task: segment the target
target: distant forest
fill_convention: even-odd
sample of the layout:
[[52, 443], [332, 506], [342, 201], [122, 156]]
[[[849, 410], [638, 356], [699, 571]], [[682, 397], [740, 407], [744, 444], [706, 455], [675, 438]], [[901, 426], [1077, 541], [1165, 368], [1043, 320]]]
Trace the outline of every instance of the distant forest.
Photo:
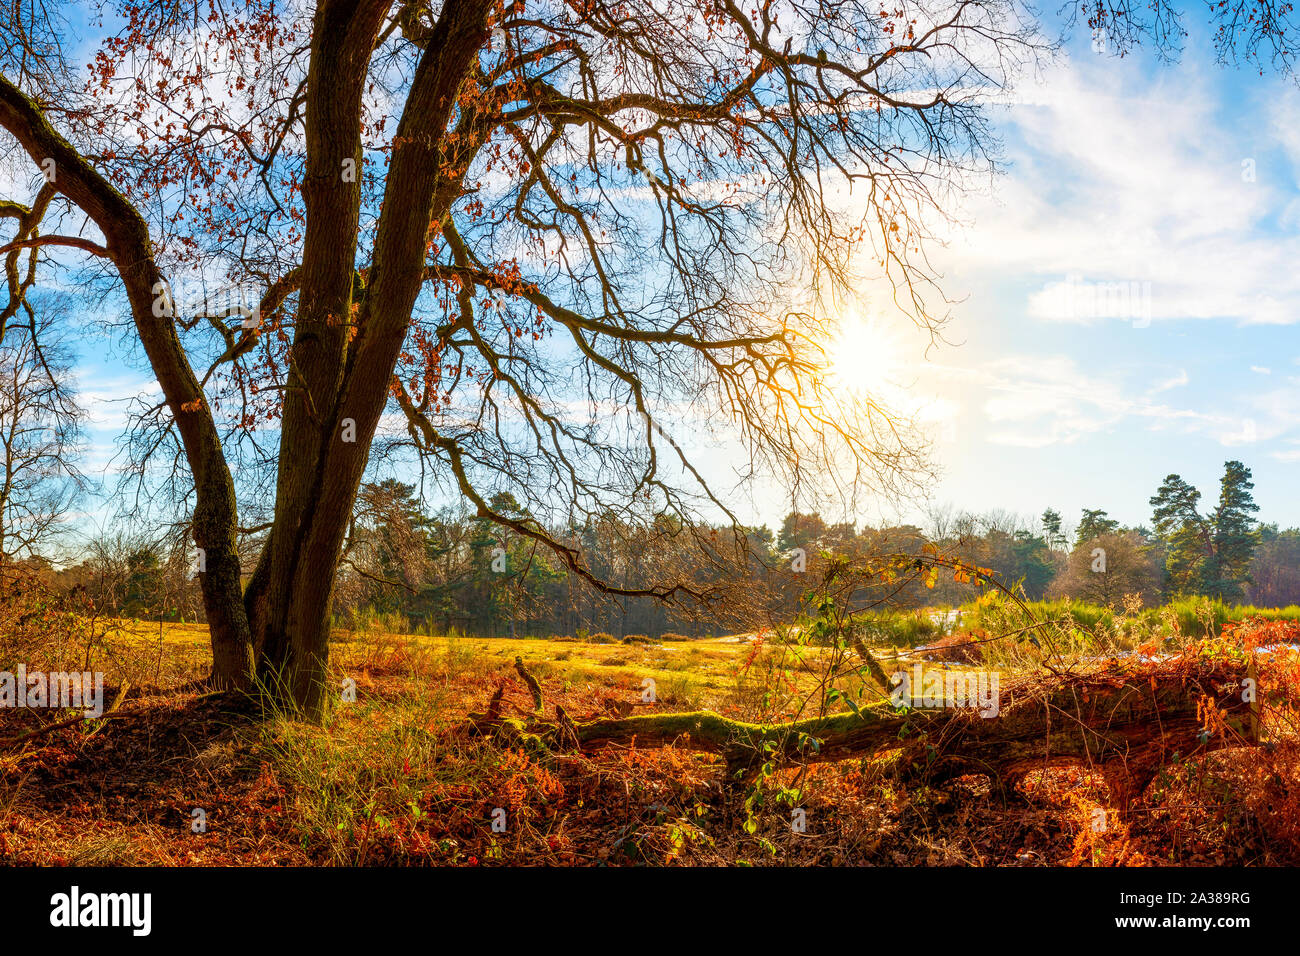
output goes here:
[[[1003, 583], [1021, 588], [1027, 599], [1066, 597], [1117, 608], [1132, 594], [1149, 606], [1180, 596], [1199, 595], [1269, 608], [1300, 604], [1300, 530], [1256, 521], [1249, 468], [1228, 461], [1214, 506], [1202, 507], [1200, 492], [1175, 474], [1167, 476], [1151, 499], [1150, 526], [1124, 527], [1101, 509], [1084, 509], [1073, 526], [1051, 507], [1033, 521], [1005, 513], [932, 512], [924, 529], [913, 524], [875, 528], [828, 522], [816, 513], [790, 512], [778, 527], [686, 529], [663, 520], [649, 526], [631, 525], [612, 516], [566, 529], [588, 567], [603, 580], [633, 591], [672, 577], [729, 595], [727, 602], [701, 602], [684, 593], [672, 600], [603, 594], [569, 571], [556, 556], [529, 538], [457, 509], [427, 513], [414, 487], [392, 480], [363, 486], [334, 596], [335, 626], [346, 629], [383, 628], [483, 636], [592, 634], [699, 637], [792, 618], [805, 588], [831, 556], [860, 559], [892, 553], [919, 554], [927, 543], [965, 562], [992, 569]], [[74, 593], [97, 613], [160, 620], [202, 621], [202, 603], [193, 578], [195, 554], [177, 539], [160, 542], [122, 536], [93, 540], [83, 561], [60, 570], [38, 557], [24, 563], [62, 593]], [[973, 599], [973, 589], [945, 574], [929, 589], [916, 582], [889, 596], [890, 607], [955, 606]], [[493, 501], [493, 508], [528, 519], [516, 503], [504, 494]], [[261, 543], [250, 537], [246, 545], [253, 558]]]

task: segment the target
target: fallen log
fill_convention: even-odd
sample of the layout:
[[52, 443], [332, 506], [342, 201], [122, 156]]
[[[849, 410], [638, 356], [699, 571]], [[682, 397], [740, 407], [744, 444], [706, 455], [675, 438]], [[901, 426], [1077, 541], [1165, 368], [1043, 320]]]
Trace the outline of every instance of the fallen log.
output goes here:
[[1243, 691], [1246, 664], [1229, 661], [1187, 661], [1182, 659], [1142, 668], [1119, 666], [1084, 674], [1060, 674], [1017, 682], [997, 695], [995, 715], [983, 716], [971, 708], [923, 706], [934, 702], [914, 695], [914, 707], [896, 707], [888, 701], [822, 717], [772, 724], [743, 723], [709, 711], [651, 714], [568, 723], [562, 730], [542, 722], [514, 723], [510, 730], [553, 745], [575, 737], [582, 750], [617, 744], [643, 746], [675, 745], [724, 755], [729, 778], [744, 780], [768, 760], [833, 761], [897, 751], [895, 764], [934, 781], [970, 774], [986, 774], [1003, 787], [1029, 771], [1064, 762], [1083, 763], [1106, 771], [1121, 804], [1140, 791], [1175, 753], [1190, 756], [1221, 748], [1257, 744], [1259, 737], [1254, 708]]

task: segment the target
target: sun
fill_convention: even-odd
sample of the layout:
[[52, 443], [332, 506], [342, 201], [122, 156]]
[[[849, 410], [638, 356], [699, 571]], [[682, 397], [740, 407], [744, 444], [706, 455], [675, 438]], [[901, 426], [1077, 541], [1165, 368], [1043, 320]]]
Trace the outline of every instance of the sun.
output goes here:
[[904, 370], [899, 344], [893, 333], [878, 321], [862, 318], [854, 318], [843, 323], [838, 333], [825, 348], [828, 363], [827, 380], [831, 387], [859, 394], [878, 394], [899, 389]]

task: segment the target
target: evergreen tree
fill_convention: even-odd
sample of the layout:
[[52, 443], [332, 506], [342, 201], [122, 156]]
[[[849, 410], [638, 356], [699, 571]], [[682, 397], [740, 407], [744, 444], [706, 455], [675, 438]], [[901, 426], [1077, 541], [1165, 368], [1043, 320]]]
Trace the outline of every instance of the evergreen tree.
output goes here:
[[1064, 549], [1066, 545], [1066, 539], [1062, 529], [1062, 517], [1059, 512], [1051, 508], [1046, 508], [1042, 514], [1041, 521], [1043, 532], [1043, 537], [1049, 548], [1056, 550]]
[[1041, 599], [1057, 572], [1057, 567], [1053, 560], [1053, 553], [1046, 540], [1042, 537], [1035, 536], [1025, 530], [1014, 534], [1012, 548], [1015, 561], [1015, 580], [1019, 581], [1024, 590], [1025, 595], [1031, 599]]
[[1200, 492], [1176, 474], [1169, 474], [1149, 502], [1153, 509], [1153, 524], [1156, 535], [1164, 542], [1166, 550], [1166, 592], [1169, 596], [1203, 593], [1205, 563], [1213, 551], [1213, 539], [1210, 524], [1199, 512]]
[[1166, 589], [1169, 594], [1201, 594], [1227, 600], [1240, 600], [1248, 583], [1250, 562], [1259, 543], [1259, 535], [1253, 513], [1259, 510], [1253, 499], [1251, 473], [1240, 461], [1227, 461], [1222, 479], [1219, 503], [1209, 516], [1199, 513], [1200, 492], [1176, 474], [1168, 475], [1152, 499], [1154, 530], [1166, 546]]
[[1106, 511], [1084, 508], [1082, 512], [1081, 520], [1076, 536], [1076, 546], [1105, 535], [1116, 533], [1120, 530], [1119, 522], [1109, 518]]
[[1249, 581], [1249, 567], [1260, 539], [1253, 514], [1260, 509], [1253, 499], [1251, 471], [1238, 461], [1227, 461], [1221, 484], [1220, 500], [1213, 516], [1213, 553], [1204, 570], [1204, 593], [1227, 600], [1240, 600]]
[[782, 552], [788, 552], [801, 547], [811, 554], [819, 547], [827, 533], [827, 527], [820, 515], [791, 512], [784, 518], [777, 540], [778, 549]]

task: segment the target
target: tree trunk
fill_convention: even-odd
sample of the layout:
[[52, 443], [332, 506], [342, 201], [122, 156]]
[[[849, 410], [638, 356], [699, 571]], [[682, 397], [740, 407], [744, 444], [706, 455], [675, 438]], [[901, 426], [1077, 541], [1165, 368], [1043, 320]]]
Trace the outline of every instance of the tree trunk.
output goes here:
[[195, 485], [194, 541], [201, 550], [200, 585], [211, 632], [214, 664], [211, 682], [221, 688], [247, 688], [253, 677], [253, 656], [249, 623], [240, 595], [240, 568], [236, 545], [238, 522], [233, 480], [224, 456], [219, 432], [178, 336], [171, 314], [159, 306], [171, 303], [167, 285], [153, 257], [148, 227], [138, 211], [45, 118], [38, 107], [12, 83], [0, 76], [0, 125], [13, 134], [36, 163], [53, 161], [58, 171], [55, 187], [89, 215], [106, 238], [103, 253], [113, 262], [124, 284], [137, 333], [176, 424]]
[[[360, 204], [361, 150], [361, 97], [374, 38], [388, 4], [340, 0], [317, 9], [306, 105], [308, 163], [303, 192], [307, 215], [299, 309], [292, 352], [295, 373], [285, 401], [274, 526], [244, 601], [253, 630], [261, 682], [308, 719], [318, 719], [324, 708], [333, 584], [355, 499], [424, 275], [428, 236], [460, 193], [464, 167], [460, 154], [445, 155], [443, 143], [461, 85], [487, 33], [488, 0], [463, 0], [444, 9], [417, 67], [396, 136], [365, 289], [361, 291], [355, 260]], [[349, 160], [356, 172], [354, 183], [343, 177]], [[462, 135], [461, 149], [475, 141]]]
[[[493, 127], [477, 105], [458, 103], [458, 94], [486, 40], [493, 0], [447, 0], [423, 45], [389, 157], [384, 196], [363, 291], [357, 261], [362, 179], [362, 98], [371, 54], [392, 0], [320, 0], [315, 13], [305, 101], [306, 168], [302, 186], [306, 223], [301, 265], [296, 271], [298, 301], [283, 410], [274, 525], [248, 588], [241, 596], [235, 489], [216, 423], [175, 329], [174, 314], [155, 310], [168, 287], [155, 261], [147, 224], [135, 208], [48, 123], [37, 104], [0, 76], [0, 126], [13, 134], [36, 164], [54, 163], [56, 188], [93, 219], [106, 241], [91, 250], [112, 260], [125, 286], [138, 335], [177, 427], [195, 485], [194, 539], [202, 550], [200, 579], [213, 650], [213, 685], [246, 690], [258, 676], [268, 692], [310, 719], [320, 716], [324, 705], [332, 590], [349, 517], [425, 273], [429, 234], [439, 229], [462, 188], [467, 166]], [[499, 103], [483, 106], [496, 117]]]
[[[337, 407], [348, 358], [363, 170], [360, 121], [362, 92], [373, 42], [387, 5], [376, 0], [321, 2], [315, 14], [305, 110], [307, 161], [302, 189], [306, 222], [290, 376], [283, 409], [274, 524], [244, 602], [250, 618], [258, 659], [258, 676], [264, 687], [313, 716], [320, 713], [328, 648], [330, 598], [344, 531], [351, 512], [351, 497], [339, 513], [322, 513], [320, 495], [325, 470], [331, 466], [332, 450], [344, 438], [337, 426]], [[336, 529], [337, 545], [323, 554], [308, 552], [312, 529], [323, 522]], [[369, 439], [352, 433], [352, 445]]]

